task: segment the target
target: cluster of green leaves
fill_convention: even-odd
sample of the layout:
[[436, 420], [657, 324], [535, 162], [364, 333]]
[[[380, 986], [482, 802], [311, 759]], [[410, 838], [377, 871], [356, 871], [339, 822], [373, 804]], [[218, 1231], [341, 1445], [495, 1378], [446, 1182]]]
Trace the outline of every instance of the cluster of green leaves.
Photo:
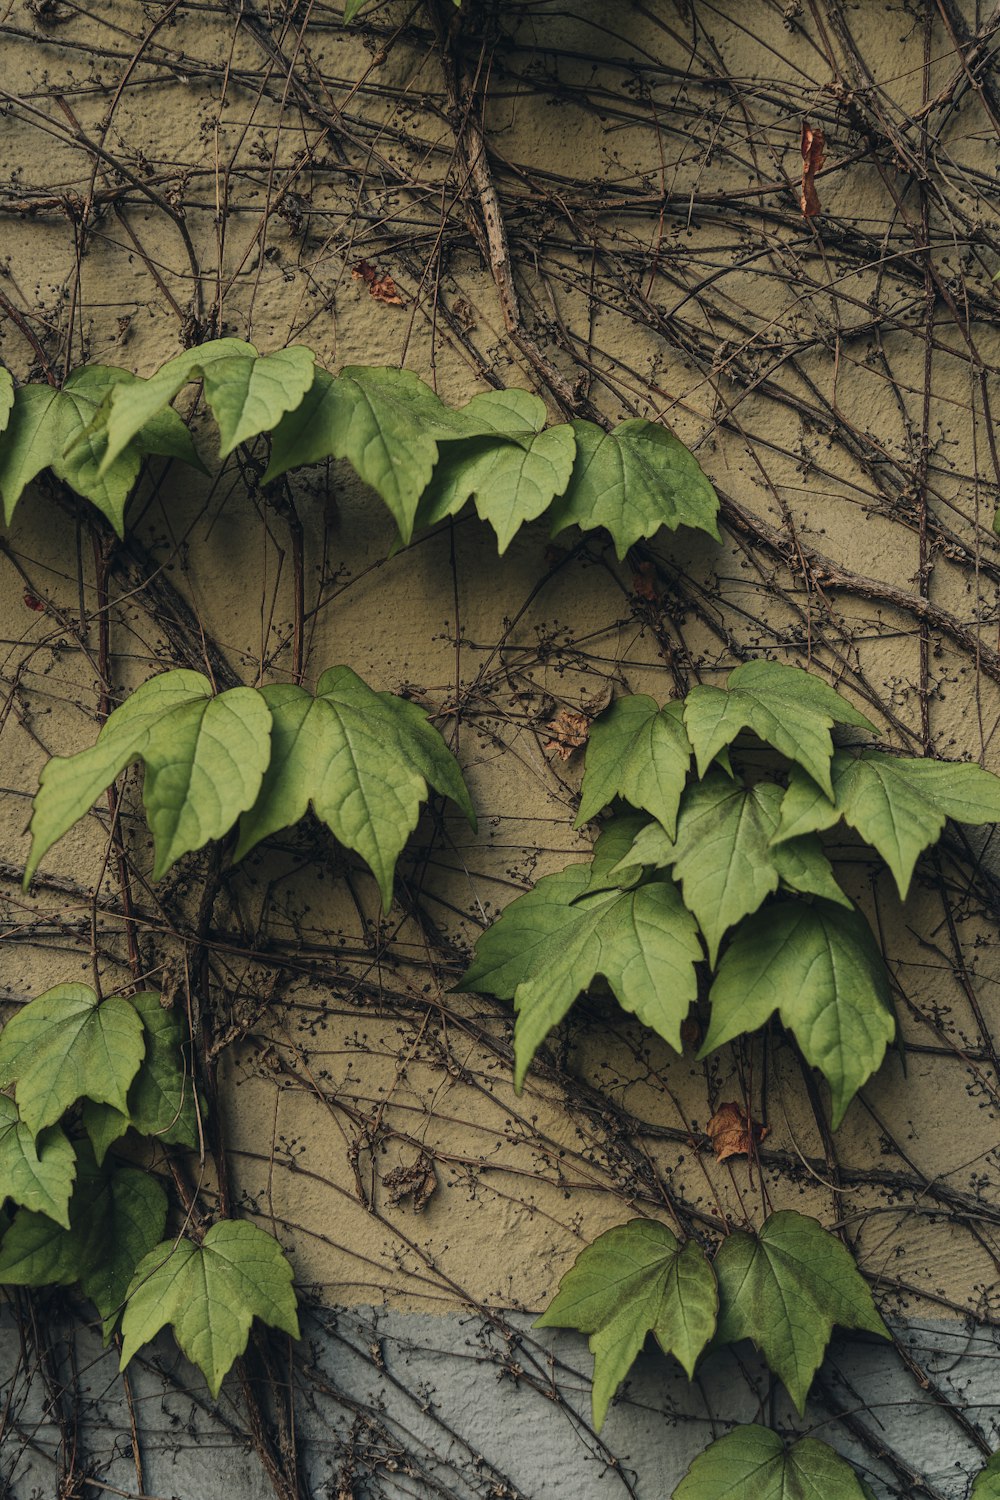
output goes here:
[[612, 1397], [651, 1333], [665, 1354], [674, 1355], [692, 1380], [697, 1362], [708, 1348], [749, 1339], [757, 1346], [772, 1371], [782, 1380], [800, 1415], [835, 1325], [889, 1337], [869, 1290], [847, 1249], [813, 1219], [788, 1210], [770, 1214], [757, 1235], [739, 1229], [724, 1238], [713, 1262], [693, 1239], [681, 1244], [665, 1225], [640, 1218], [606, 1232], [580, 1253], [536, 1327], [570, 1327], [588, 1335], [595, 1362], [592, 1397], [595, 1425], [602, 1425]]
[[165, 1238], [169, 1201], [156, 1175], [120, 1155], [115, 1144], [130, 1136], [192, 1148], [197, 1145], [199, 1103], [184, 1053], [181, 1019], [153, 992], [103, 998], [85, 985], [65, 983], [23, 1006], [0, 1031], [0, 1088], [12, 1091], [0, 1096], [0, 1285], [36, 1287], [77, 1285], [100, 1313], [106, 1343], [122, 1320], [123, 1365], [166, 1324], [173, 1324], [182, 1351], [201, 1368], [215, 1395], [228, 1368], [245, 1347], [253, 1316], [298, 1336], [291, 1267], [273, 1238], [249, 1223], [224, 1222], [214, 1225], [199, 1243], [187, 1237]]
[[46, 852], [82, 816], [125, 767], [138, 760], [144, 765], [143, 801], [154, 842], [154, 878], [159, 878], [183, 855], [227, 834], [239, 820], [237, 860], [270, 834], [298, 822], [310, 805], [338, 840], [365, 860], [376, 878], [385, 908], [391, 904], [394, 867], [430, 787], [455, 801], [474, 825], [475, 815], [458, 764], [421, 708], [388, 692], [375, 692], [347, 667], [337, 667], [323, 673], [314, 695], [294, 684], [231, 689], [215, 694], [208, 679], [193, 670], [174, 670], [149, 679], [109, 716], [93, 746], [68, 757], [52, 757], [43, 769], [30, 824], [32, 841], [24, 878], [26, 887]]
[[263, 481], [272, 482], [293, 468], [344, 458], [385, 501], [404, 545], [416, 530], [457, 514], [470, 500], [493, 527], [502, 553], [521, 525], [548, 513], [553, 535], [572, 525], [610, 530], [620, 558], [634, 542], [659, 530], [687, 525], [717, 536], [718, 497], [692, 454], [667, 428], [647, 420], [629, 420], [606, 432], [587, 420], [548, 426], [543, 401], [524, 390], [493, 391], [476, 396], [460, 409], [451, 409], [411, 371], [351, 365], [335, 377], [317, 366], [312, 350], [294, 345], [261, 357], [252, 344], [225, 337], [170, 359], [148, 380], [114, 367], [87, 366], [71, 374], [62, 390], [30, 383], [15, 390], [8, 371], [0, 369], [0, 494], [8, 524], [26, 485], [46, 467], [95, 505], [122, 535], [126, 505], [144, 457], [154, 453], [202, 465], [195, 447], [171, 403], [186, 384], [200, 379], [204, 398], [218, 425], [220, 459], [259, 434], [271, 433], [271, 456]]
[[[776, 1012], [810, 1064], [823, 1072], [831, 1091], [835, 1127], [856, 1092], [879, 1066], [895, 1030], [888, 974], [868, 924], [839, 885], [818, 835], [843, 819], [884, 857], [904, 898], [918, 857], [939, 835], [947, 817], [973, 824], [1000, 821], [1000, 779], [974, 765], [907, 758], [870, 749], [833, 751], [833, 724], [874, 729], [864, 716], [821, 679], [795, 667], [757, 660], [732, 671], [726, 688], [700, 685], [663, 708], [646, 695], [620, 698], [593, 726], [587, 748], [578, 827], [619, 800], [632, 806], [604, 824], [591, 861], [542, 878], [483, 934], [461, 986], [513, 1000], [515, 1011], [515, 1081], [518, 1087], [540, 1043], [583, 993], [603, 979], [620, 1004], [680, 1052], [682, 1023], [698, 991], [697, 966], [706, 960], [714, 972], [708, 997], [712, 1013], [700, 1055], [762, 1026]], [[786, 786], [735, 775], [728, 750], [745, 730], [792, 762]]]

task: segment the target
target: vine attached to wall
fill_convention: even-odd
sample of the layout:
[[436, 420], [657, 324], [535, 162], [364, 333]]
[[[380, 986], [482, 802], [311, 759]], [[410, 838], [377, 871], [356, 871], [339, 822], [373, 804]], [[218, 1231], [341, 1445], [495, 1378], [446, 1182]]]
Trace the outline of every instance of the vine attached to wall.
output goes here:
[[[724, 688], [702, 685], [663, 705], [646, 696], [619, 697], [590, 728], [577, 827], [604, 815], [591, 859], [540, 879], [485, 931], [459, 987], [513, 1002], [515, 1087], [579, 997], [604, 989], [677, 1052], [696, 1003], [702, 1056], [779, 1018], [786, 1034], [830, 1088], [832, 1128], [882, 1062], [895, 1033], [891, 979], [868, 923], [840, 886], [819, 836], [844, 821], [882, 856], [905, 901], [918, 857], [938, 840], [947, 819], [973, 825], [1000, 821], [1000, 780], [974, 765], [900, 756], [857, 739], [875, 726], [819, 675], [763, 659], [736, 668]], [[717, 534], [717, 495], [692, 454], [662, 424], [632, 419], [607, 431], [585, 420], [547, 426], [543, 402], [522, 390], [487, 392], [454, 411], [408, 371], [353, 366], [331, 376], [302, 345], [263, 355], [242, 340], [220, 339], [171, 359], [147, 380], [104, 365], [75, 370], [61, 387], [15, 383], [0, 370], [0, 492], [7, 521], [44, 467], [97, 509], [120, 538], [141, 464], [151, 457], [203, 462], [172, 401], [195, 380], [218, 428], [220, 458], [267, 434], [266, 489], [294, 467], [345, 458], [387, 505], [401, 544], [473, 503], [504, 552], [522, 526], [545, 516], [554, 535], [570, 525], [610, 533], [619, 557], [664, 526]], [[155, 992], [104, 996], [86, 985], [63, 984], [24, 1006], [0, 1033], [0, 1197], [15, 1206], [0, 1240], [0, 1281], [20, 1287], [76, 1284], [98, 1309], [106, 1339], [120, 1333], [123, 1366], [168, 1323], [214, 1393], [247, 1344], [254, 1319], [298, 1337], [291, 1267], [275, 1239], [250, 1223], [224, 1216], [210, 1223], [164, 1189], [175, 1157], [202, 1145], [209, 1096], [181, 1017]], [[222, 689], [190, 669], [157, 674], [111, 711], [93, 746], [47, 762], [34, 800], [26, 887], [49, 849], [138, 761], [156, 878], [206, 844], [235, 861], [312, 810], [336, 841], [365, 861], [389, 910], [397, 860], [432, 791], [476, 817], [458, 762], [422, 709], [335, 666], [319, 676], [315, 695], [296, 683]], [[844, 1242], [811, 1217], [782, 1209], [753, 1224], [730, 1224], [718, 1245], [642, 1217], [610, 1230], [582, 1252], [537, 1325], [586, 1333], [594, 1356], [593, 1415], [597, 1427], [650, 1333], [692, 1378], [700, 1357], [719, 1344], [751, 1339], [801, 1415], [834, 1326], [891, 1337]], [[674, 1492], [677, 1500], [810, 1495], [856, 1500], [872, 1491], [828, 1445], [808, 1436], [786, 1448], [775, 1431], [744, 1425], [713, 1442]], [[976, 1498], [993, 1493], [995, 1464], [976, 1481]]]

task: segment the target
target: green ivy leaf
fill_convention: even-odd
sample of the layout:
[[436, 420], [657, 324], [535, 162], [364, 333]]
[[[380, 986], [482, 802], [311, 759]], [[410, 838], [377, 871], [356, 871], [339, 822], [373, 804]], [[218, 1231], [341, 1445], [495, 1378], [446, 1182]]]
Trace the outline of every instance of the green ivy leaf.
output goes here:
[[0, 1283], [25, 1286], [68, 1285], [78, 1281], [85, 1295], [94, 1303], [103, 1320], [106, 1339], [113, 1328], [136, 1266], [162, 1236], [166, 1221], [167, 1199], [158, 1182], [149, 1173], [129, 1167], [98, 1168], [91, 1154], [85, 1148], [79, 1152], [76, 1185], [70, 1204], [70, 1228], [61, 1228], [44, 1215], [20, 1209], [0, 1245]]
[[834, 750], [829, 730], [835, 722], [874, 730], [875, 726], [819, 678], [793, 666], [760, 660], [743, 664], [730, 674], [726, 690], [702, 684], [692, 688], [685, 699], [685, 725], [696, 755], [699, 775], [703, 776], [713, 758], [747, 728], [759, 738], [799, 765], [832, 797], [830, 762]]
[[126, 1113], [89, 1101], [84, 1105], [83, 1120], [98, 1162], [102, 1162], [109, 1147], [131, 1127], [144, 1136], [193, 1148], [198, 1142], [198, 1133], [193, 1082], [184, 1063], [182, 1022], [178, 1012], [164, 1009], [157, 992], [143, 992], [133, 996], [131, 1002], [142, 1019], [146, 1048], [144, 1060], [129, 1090]]
[[719, 540], [717, 517], [719, 506], [717, 494], [692, 453], [665, 426], [638, 418], [624, 422], [608, 433], [589, 421], [577, 420], [571, 424], [576, 440], [576, 459], [568, 487], [550, 511], [552, 536], [574, 523], [585, 530], [604, 527], [612, 534], [619, 559], [640, 539], [654, 535], [663, 525], [673, 530], [683, 525], [700, 529]]
[[123, 1323], [122, 1367], [165, 1326], [171, 1324], [182, 1352], [202, 1370], [213, 1396], [217, 1396], [224, 1376], [246, 1346], [254, 1316], [298, 1339], [299, 1333], [291, 1267], [276, 1240], [248, 1222], [226, 1221], [213, 1224], [199, 1246], [187, 1239], [162, 1242], [138, 1264], [128, 1294]]
[[168, 406], [145, 423], [115, 461], [105, 465], [107, 438], [106, 418], [113, 392], [124, 387], [138, 387], [144, 383], [129, 372], [117, 367], [94, 365], [73, 371], [59, 395], [55, 414], [56, 430], [56, 451], [51, 461], [53, 472], [76, 492], [92, 502], [111, 523], [119, 537], [124, 535], [124, 511], [140, 471], [143, 456], [152, 455], [177, 458], [195, 467], [203, 468], [189, 433], [179, 416]]
[[777, 1433], [756, 1425], [740, 1427], [714, 1442], [694, 1460], [684, 1478], [673, 1493], [673, 1500], [869, 1500], [870, 1494], [849, 1464], [824, 1443], [812, 1438], [802, 1438], [786, 1449]]
[[0, 1094], [0, 1204], [9, 1199], [29, 1210], [46, 1216], [65, 1228], [69, 1227], [68, 1207], [76, 1171], [76, 1158], [70, 1143], [59, 1126], [53, 1126], [35, 1135], [20, 1117], [12, 1099]]
[[617, 699], [592, 725], [585, 754], [585, 769], [576, 826], [580, 828], [618, 796], [653, 815], [671, 835], [675, 828], [678, 807], [690, 766], [691, 748], [683, 723], [683, 704], [669, 701], [663, 708], [646, 695], [632, 695]]
[[947, 818], [970, 824], [1000, 822], [1000, 778], [972, 764], [893, 756], [867, 749], [857, 756], [841, 751], [835, 754], [832, 765], [832, 802], [801, 775], [793, 773], [782, 805], [779, 840], [831, 827], [842, 819], [882, 855], [894, 875], [900, 898], [905, 900], [919, 854], [938, 839]]
[[757, 910], [768, 895], [777, 890], [781, 878], [795, 888], [829, 894], [842, 905], [851, 906], [834, 879], [830, 865], [814, 837], [774, 848], [769, 844], [778, 824], [782, 792], [778, 787], [764, 782], [748, 788], [719, 771], [710, 771], [707, 777], [684, 792], [673, 846], [656, 845], [658, 865], [673, 865], [674, 877], [680, 881], [686, 906], [696, 917], [708, 944], [710, 963], [715, 964], [722, 936], [745, 916]]
[[384, 908], [390, 908], [395, 862], [416, 822], [429, 785], [456, 802], [474, 825], [475, 814], [457, 762], [421, 708], [391, 694], [375, 692], [346, 666], [326, 670], [318, 684], [316, 697], [291, 683], [260, 689], [272, 716], [272, 750], [260, 795], [241, 820], [239, 842], [234, 858], [238, 861], [263, 838], [298, 821], [310, 804], [337, 839], [366, 860], [378, 883]]
[[272, 436], [272, 457], [263, 482], [271, 482], [290, 468], [319, 462], [329, 457], [348, 459], [361, 478], [378, 492], [393, 516], [405, 543], [410, 539], [420, 497], [430, 480], [438, 457], [437, 437], [454, 435], [456, 420], [432, 390], [411, 371], [350, 366], [335, 378], [320, 370], [300, 406], [278, 424]]
[[1000, 1452], [993, 1455], [985, 1466], [974, 1478], [970, 1494], [970, 1500], [1000, 1500]]
[[725, 1238], [713, 1263], [719, 1286], [718, 1343], [731, 1343], [750, 1338], [763, 1355], [770, 1369], [781, 1379], [802, 1416], [812, 1380], [823, 1359], [834, 1326], [864, 1330], [888, 1339], [889, 1333], [875, 1307], [870, 1291], [847, 1248], [813, 1218], [787, 1210], [770, 1214], [757, 1236], [738, 1230]]
[[154, 879], [161, 877], [181, 855], [225, 834], [257, 797], [270, 754], [270, 716], [263, 695], [250, 688], [235, 688], [213, 696], [210, 682], [196, 671], [176, 670], [149, 679], [109, 716], [94, 746], [69, 757], [52, 757], [43, 770], [30, 824], [32, 843], [24, 878], [25, 888], [46, 851], [79, 819], [125, 767], [137, 759], [145, 764], [143, 799], [155, 846]]
[[33, 384], [20, 387], [15, 393], [12, 410], [0, 443], [0, 491], [6, 524], [11, 523], [18, 502], [26, 486], [57, 458], [60, 450], [58, 425], [59, 393], [54, 387]]
[[223, 338], [188, 350], [165, 363], [148, 379], [116, 388], [112, 393], [105, 415], [107, 433], [103, 469], [109, 468], [125, 450], [141, 430], [170, 404], [186, 383], [201, 376], [216, 361], [238, 356], [256, 358], [257, 352], [253, 345], [237, 339]]
[[590, 1336], [589, 1347], [595, 1358], [592, 1396], [594, 1425], [600, 1430], [615, 1391], [623, 1381], [651, 1331], [665, 1354], [674, 1354], [691, 1380], [697, 1360], [713, 1336], [719, 1299], [712, 1267], [694, 1240], [681, 1246], [668, 1227], [647, 1219], [636, 1219], [606, 1232], [583, 1250], [561, 1281], [556, 1297], [533, 1326], [572, 1328]]
[[63, 1112], [80, 1098], [88, 1097], [124, 1110], [128, 1088], [144, 1056], [143, 1024], [129, 1000], [119, 996], [100, 1001], [93, 990], [82, 984], [59, 985], [28, 1003], [0, 1030], [0, 1089], [15, 1084], [15, 1096], [22, 1121], [33, 1135], [58, 1121]]
[[128, 1115], [108, 1105], [84, 1100], [81, 1113], [82, 1123], [94, 1153], [97, 1164], [102, 1165], [109, 1149], [127, 1133], [131, 1123]]
[[[540, 516], [567, 485], [574, 461], [575, 441], [569, 425], [558, 425], [546, 429], [449, 442], [441, 448], [438, 463], [417, 508], [416, 526], [431, 525], [459, 512], [470, 498], [474, 498], [478, 515], [492, 525], [497, 535], [499, 552], [502, 556], [521, 525]], [[539, 401], [541, 424], [545, 418], [544, 406]]]
[[515, 1029], [515, 1086], [520, 1090], [527, 1067], [547, 1033], [564, 1018], [576, 999], [600, 977], [605, 979], [621, 1005], [664, 1038], [676, 1051], [681, 1052], [680, 1026], [697, 991], [694, 964], [703, 956], [695, 924], [671, 881], [656, 881], [628, 891], [614, 888], [587, 891], [593, 872], [585, 865], [577, 865], [538, 881], [532, 891], [512, 902], [478, 941], [475, 961], [456, 988], [484, 991], [513, 1001], [517, 1017]]
[[5, 431], [14, 405], [15, 393], [13, 378], [8, 370], [0, 365], [0, 435]]
[[264, 356], [235, 355], [211, 361], [203, 369], [203, 391], [218, 425], [220, 437], [219, 459], [227, 457], [239, 444], [275, 427], [286, 413], [294, 411], [312, 385], [316, 371], [314, 352], [302, 345], [293, 345]]
[[794, 1033], [806, 1060], [824, 1074], [832, 1092], [834, 1128], [839, 1124], [854, 1094], [879, 1066], [895, 1030], [888, 980], [881, 955], [864, 918], [855, 910], [846, 911], [828, 902], [792, 900], [774, 905], [742, 924], [722, 957], [709, 997], [712, 1007], [710, 1025], [699, 1056], [705, 1056], [734, 1037], [758, 1029], [777, 1010], [784, 1025]]

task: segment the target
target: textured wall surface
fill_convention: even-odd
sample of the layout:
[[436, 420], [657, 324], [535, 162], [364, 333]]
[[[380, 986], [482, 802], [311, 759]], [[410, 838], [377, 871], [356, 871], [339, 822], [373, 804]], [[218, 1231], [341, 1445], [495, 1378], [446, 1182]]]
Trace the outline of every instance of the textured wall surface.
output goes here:
[[[0, 12], [0, 358], [21, 379], [59, 379], [85, 359], [148, 371], [199, 338], [232, 333], [267, 349], [302, 340], [327, 364], [404, 363], [456, 404], [497, 384], [537, 390], [555, 415], [656, 416], [691, 444], [724, 499], [723, 543], [664, 532], [621, 564], [601, 541], [525, 528], [499, 562], [492, 533], [471, 512], [395, 552], [389, 515], [342, 465], [299, 471], [281, 498], [261, 492], [261, 445], [201, 477], [155, 460], [143, 473], [120, 547], [53, 481], [33, 486], [0, 544], [1, 992], [13, 1005], [99, 965], [107, 990], [141, 979], [205, 1015], [219, 1078], [209, 1155], [193, 1171], [205, 1201], [254, 1214], [288, 1246], [310, 1314], [304, 1344], [257, 1350], [273, 1379], [251, 1417], [236, 1380], [217, 1406], [166, 1341], [136, 1373], [131, 1396], [61, 1295], [13, 1308], [4, 1343], [3, 1484], [15, 1494], [257, 1495], [367, 1497], [663, 1496], [713, 1431], [781, 1408], [749, 1349], [713, 1357], [691, 1391], [668, 1361], [646, 1355], [598, 1440], [589, 1427], [586, 1341], [531, 1333], [530, 1322], [584, 1243], [640, 1211], [712, 1239], [722, 1223], [793, 1205], [845, 1230], [900, 1343], [837, 1342], [804, 1425], [851, 1453], [881, 1496], [958, 1497], [997, 1438], [998, 980], [995, 852], [952, 831], [937, 863], [925, 861], [905, 909], [863, 845], [837, 834], [830, 853], [887, 952], [903, 1040], [831, 1138], [793, 1050], [774, 1035], [696, 1063], [595, 1001], [578, 1007], [514, 1095], [508, 1007], [452, 992], [478, 930], [522, 888], [587, 849], [594, 830], [572, 830], [582, 763], [553, 753], [547, 724], [563, 709], [591, 716], [622, 690], [670, 696], [761, 654], [825, 671], [898, 748], [1000, 764], [996, 405], [1000, 18], [975, 5], [536, 0], [467, 7], [376, 5], [351, 29], [325, 4], [14, 0]], [[427, 813], [401, 863], [396, 905], [383, 917], [372, 880], [312, 825], [287, 834], [220, 879], [208, 856], [193, 856], [155, 885], [134, 772], [121, 809], [134, 906], [124, 907], [103, 806], [56, 847], [27, 898], [20, 895], [28, 805], [46, 757], [90, 743], [103, 685], [114, 699], [165, 665], [207, 666], [219, 683], [289, 680], [300, 654], [307, 683], [336, 662], [429, 708], [462, 762], [481, 820], [475, 836], [450, 804]], [[745, 1099], [770, 1129], [759, 1164], [715, 1162], [704, 1125], [726, 1099]], [[817, 216], [800, 210], [802, 121], [826, 132]], [[399, 306], [371, 297], [361, 263], [394, 277]], [[178, 405], [207, 434], [191, 389]]]

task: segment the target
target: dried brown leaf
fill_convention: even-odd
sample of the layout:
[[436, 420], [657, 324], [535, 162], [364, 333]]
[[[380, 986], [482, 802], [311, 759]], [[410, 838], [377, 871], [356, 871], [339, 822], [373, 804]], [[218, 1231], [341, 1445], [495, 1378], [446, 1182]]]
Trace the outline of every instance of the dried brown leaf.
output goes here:
[[720, 1162], [734, 1156], [751, 1154], [752, 1145], [762, 1142], [770, 1132], [767, 1127], [751, 1119], [744, 1109], [733, 1100], [721, 1104], [718, 1110], [707, 1123], [707, 1131], [716, 1157]]
[[650, 602], [656, 602], [659, 598], [659, 590], [657, 585], [655, 567], [651, 561], [643, 561], [638, 564], [632, 579], [633, 589], [636, 595]]
[[589, 736], [590, 721], [584, 714], [563, 710], [545, 725], [551, 737], [545, 741], [542, 747], [544, 751], [553, 750], [563, 761], [568, 760], [575, 750], [585, 745]]
[[392, 276], [387, 273], [381, 274], [368, 260], [361, 260], [352, 269], [353, 277], [364, 282], [367, 286], [369, 294], [377, 301], [389, 305], [403, 307], [405, 304], [396, 287]]
[[801, 129], [802, 185], [800, 200], [801, 212], [806, 216], [813, 216], [821, 213], [821, 206], [814, 179], [825, 163], [825, 133], [820, 129], [814, 129], [804, 120]]
[[383, 1176], [382, 1183], [388, 1194], [388, 1202], [395, 1207], [406, 1197], [411, 1197], [414, 1212], [422, 1212], [437, 1189], [438, 1184], [433, 1162], [430, 1157], [422, 1153], [413, 1165], [397, 1167]]

